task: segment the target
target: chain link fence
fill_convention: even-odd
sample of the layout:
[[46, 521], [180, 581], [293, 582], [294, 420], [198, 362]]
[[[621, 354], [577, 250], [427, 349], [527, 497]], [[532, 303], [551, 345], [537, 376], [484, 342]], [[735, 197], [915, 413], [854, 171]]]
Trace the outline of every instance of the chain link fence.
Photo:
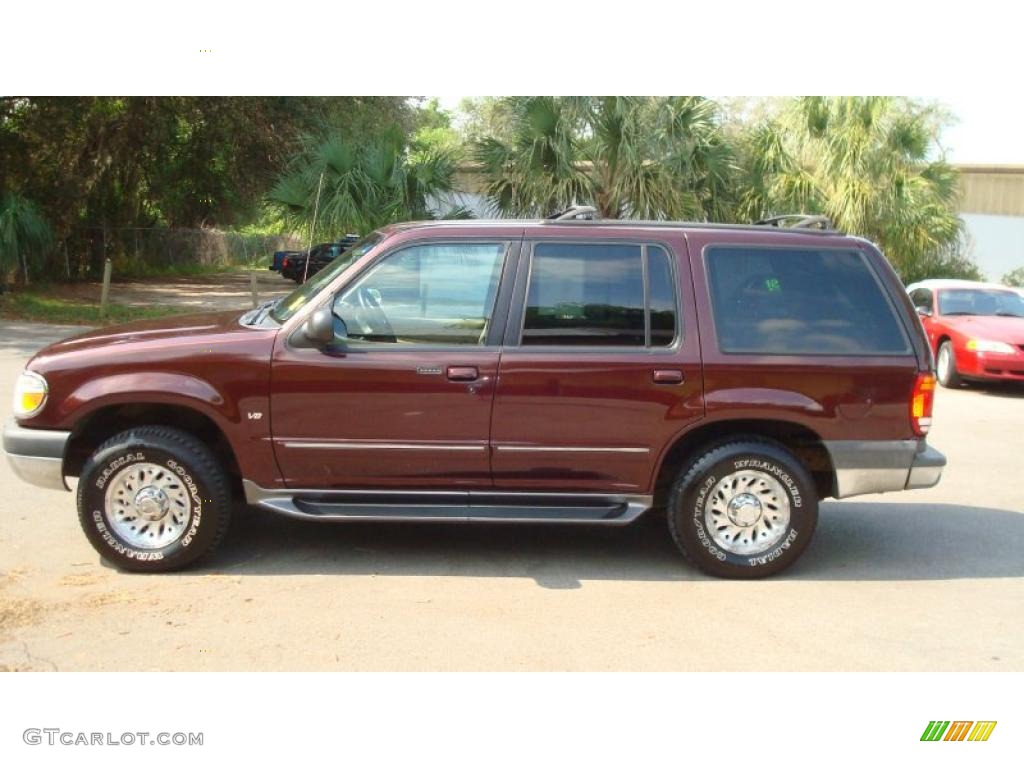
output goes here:
[[149, 227], [84, 227], [75, 231], [59, 244], [57, 252], [51, 256], [49, 267], [51, 277], [71, 279], [94, 277], [102, 273], [104, 260], [110, 258], [117, 274], [157, 274], [161, 272], [186, 272], [194, 268], [226, 266], [266, 267], [271, 262], [274, 251], [301, 249], [305, 246], [300, 239], [290, 235], [259, 235], [212, 229]]

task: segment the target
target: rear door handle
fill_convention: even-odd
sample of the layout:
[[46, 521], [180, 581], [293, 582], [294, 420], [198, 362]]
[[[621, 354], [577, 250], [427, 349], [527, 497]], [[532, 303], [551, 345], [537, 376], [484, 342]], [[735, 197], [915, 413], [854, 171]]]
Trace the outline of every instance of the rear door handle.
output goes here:
[[656, 369], [653, 374], [653, 382], [660, 384], [680, 384], [684, 382], [685, 378], [682, 370], [672, 369]]
[[479, 375], [477, 367], [473, 366], [448, 366], [447, 371], [447, 378], [452, 381], [475, 381]]

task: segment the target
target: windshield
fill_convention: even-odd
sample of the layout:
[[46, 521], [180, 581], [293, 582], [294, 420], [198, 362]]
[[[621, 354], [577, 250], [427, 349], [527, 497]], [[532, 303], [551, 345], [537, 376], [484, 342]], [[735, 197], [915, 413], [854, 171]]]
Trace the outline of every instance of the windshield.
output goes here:
[[269, 315], [280, 324], [285, 322], [319, 293], [323, 286], [329, 283], [338, 275], [359, 258], [367, 253], [381, 241], [382, 237], [379, 233], [373, 233], [354, 244], [347, 250], [335, 258], [322, 270], [313, 277], [276, 303]]
[[939, 310], [941, 315], [972, 315], [1024, 317], [1024, 298], [1012, 291], [992, 289], [947, 289], [939, 292]]

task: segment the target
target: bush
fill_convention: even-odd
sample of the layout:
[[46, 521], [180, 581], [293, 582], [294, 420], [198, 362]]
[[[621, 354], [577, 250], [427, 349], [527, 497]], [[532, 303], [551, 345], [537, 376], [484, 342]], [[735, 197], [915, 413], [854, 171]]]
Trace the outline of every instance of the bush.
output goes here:
[[1009, 272], [1002, 277], [1002, 283], [1008, 286], [1021, 288], [1024, 287], [1024, 267], [1020, 267]]
[[9, 193], [0, 198], [0, 284], [6, 283], [9, 276], [20, 272], [25, 283], [29, 282], [29, 265], [41, 262], [52, 240], [52, 233], [49, 224], [32, 201], [13, 193]]

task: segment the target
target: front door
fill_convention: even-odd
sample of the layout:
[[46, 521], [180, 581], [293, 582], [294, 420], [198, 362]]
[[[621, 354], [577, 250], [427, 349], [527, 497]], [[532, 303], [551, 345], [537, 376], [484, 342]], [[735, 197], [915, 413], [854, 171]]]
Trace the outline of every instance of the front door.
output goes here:
[[526, 245], [528, 269], [520, 269], [514, 302], [517, 311], [510, 316], [501, 362], [492, 423], [492, 468], [496, 487], [524, 491], [582, 491], [608, 493], [647, 493], [663, 447], [704, 412], [700, 354], [685, 241], [680, 235], [661, 242], [638, 242], [634, 239], [582, 243], [563, 237]]
[[488, 444], [490, 415], [499, 359], [500, 329], [493, 326], [496, 300], [513, 243], [508, 240], [411, 244], [384, 254], [331, 298], [335, 316], [344, 323], [345, 336], [329, 347], [305, 347], [285, 341], [278, 343], [273, 363], [271, 408], [274, 448], [287, 486], [292, 488], [337, 489], [486, 487], [491, 485]]

